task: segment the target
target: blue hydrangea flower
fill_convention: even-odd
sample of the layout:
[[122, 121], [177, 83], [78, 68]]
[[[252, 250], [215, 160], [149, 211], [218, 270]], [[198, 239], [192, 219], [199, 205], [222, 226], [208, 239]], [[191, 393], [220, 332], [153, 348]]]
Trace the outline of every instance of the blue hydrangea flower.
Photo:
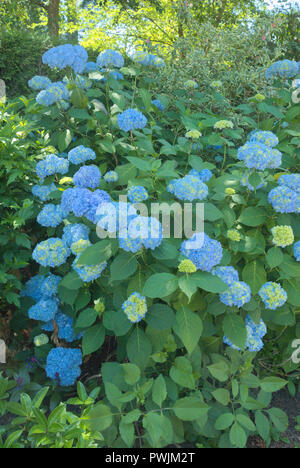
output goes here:
[[[245, 325], [247, 332], [247, 338], [244, 349], [248, 349], [251, 352], [258, 352], [262, 349], [264, 345], [262, 339], [265, 335], [267, 331], [266, 326], [262, 319], [257, 325], [248, 315], [245, 320]], [[223, 342], [228, 345], [232, 348], [241, 351], [241, 349], [235, 345], [225, 336], [224, 337]]]
[[175, 197], [181, 200], [187, 201], [202, 200], [208, 197], [208, 188], [206, 184], [200, 180], [200, 178], [193, 175], [188, 175], [180, 179], [171, 181], [167, 188], [169, 192], [175, 195]]
[[111, 201], [111, 197], [110, 196], [107, 192], [103, 190], [97, 189], [97, 190], [93, 192], [91, 198], [90, 197], [89, 210], [84, 214], [87, 219], [95, 224], [97, 224], [97, 212], [100, 207], [105, 204], [110, 202]]
[[246, 166], [250, 169], [257, 169], [263, 171], [268, 168], [275, 168], [280, 166], [281, 162], [281, 156], [280, 158], [280, 162], [278, 157], [282, 155], [278, 150], [274, 150], [271, 148], [261, 143], [257, 142], [248, 142], [243, 146], [238, 149], [238, 159], [244, 162]]
[[295, 243], [294, 246], [293, 251], [294, 249], [294, 255], [297, 261], [300, 262], [300, 241], [299, 241]]
[[117, 119], [119, 127], [119, 128], [125, 132], [132, 131], [137, 129], [141, 129], [145, 127], [147, 123], [147, 118], [140, 112], [134, 109], [131, 109], [131, 108], [118, 115]]
[[223, 251], [221, 244], [217, 241], [212, 239], [204, 233], [197, 233], [192, 236], [192, 238], [182, 243], [180, 251], [183, 255], [193, 262], [197, 269], [209, 272], [222, 261]]
[[54, 183], [53, 183], [49, 185], [37, 185], [33, 186], [32, 191], [33, 195], [37, 197], [42, 201], [44, 202], [50, 199], [49, 195], [53, 192], [57, 190], [57, 189]]
[[32, 257], [36, 262], [45, 267], [57, 267], [65, 263], [67, 259], [71, 253], [69, 249], [66, 245], [61, 239], [57, 238], [50, 238], [38, 244], [35, 248], [32, 254]]
[[95, 219], [98, 227], [112, 233], [115, 233], [122, 229], [127, 231], [129, 221], [137, 215], [137, 211], [132, 204], [123, 202], [113, 202], [110, 201], [100, 204], [96, 214]]
[[74, 335], [74, 322], [73, 318], [66, 315], [59, 311], [56, 315], [53, 320], [51, 320], [41, 327], [44, 331], [53, 332], [54, 330], [54, 320], [58, 328], [58, 338], [67, 341], [69, 344], [82, 338], [83, 333], [79, 333], [78, 335]]
[[39, 105], [43, 106], [48, 107], [54, 104], [57, 100], [55, 96], [55, 95], [50, 93], [45, 90], [43, 90], [37, 95], [36, 100], [36, 101]]
[[223, 282], [229, 286], [236, 282], [239, 282], [239, 276], [238, 271], [234, 268], [230, 266], [222, 266], [216, 268], [212, 270], [212, 274], [219, 277]]
[[70, 386], [75, 384], [76, 380], [81, 374], [80, 366], [82, 363], [82, 353], [80, 349], [75, 349], [58, 347], [51, 349], [47, 357], [46, 366], [46, 370], [47, 376], [53, 380], [57, 381], [58, 384], [62, 386]]
[[79, 258], [79, 256], [77, 256], [74, 261], [72, 265], [72, 267], [76, 272], [79, 276], [83, 282], [87, 283], [95, 280], [99, 278], [106, 267], [107, 266], [107, 262], [103, 262], [100, 264], [91, 266], [83, 265], [78, 265], [77, 262]]
[[72, 149], [68, 154], [68, 159], [71, 163], [76, 165], [84, 163], [89, 160], [95, 160], [96, 158], [96, 154], [92, 149], [84, 147], [83, 145], [77, 147]]
[[300, 194], [287, 187], [283, 185], [281, 185], [271, 190], [268, 196], [269, 203], [271, 204], [276, 212], [285, 213], [300, 213]]
[[37, 163], [36, 168], [36, 173], [39, 178], [43, 179], [51, 175], [58, 174], [64, 174], [68, 173], [69, 169], [69, 161], [63, 158], [60, 158], [54, 154], [51, 154], [46, 156], [43, 160]]
[[[101, 70], [104, 73], [108, 73], [109, 77], [111, 77], [117, 81], [121, 80], [125, 79], [124, 78], [123, 74], [118, 71], [108, 70], [108, 72], [105, 68]], [[100, 80], [104, 83], [108, 82], [107, 81], [106, 77], [104, 77]]]
[[123, 67], [125, 62], [123, 56], [118, 52], [110, 49], [104, 50], [106, 51], [101, 52], [97, 58], [97, 66], [100, 68], [104, 67], [109, 68], [114, 67], [119, 68]]
[[165, 109], [165, 107], [159, 99], [154, 99], [156, 100], [152, 100], [152, 105], [156, 107], [159, 110], [163, 112]]
[[47, 106], [51, 106], [53, 104], [62, 100], [68, 100], [70, 96], [69, 92], [67, 88], [64, 83], [60, 82], [56, 82], [54, 83], [53, 83], [44, 90], [39, 93], [36, 98], [36, 102], [41, 105]]
[[83, 166], [77, 171], [73, 177], [73, 181], [75, 185], [76, 186], [82, 188], [90, 188], [94, 189], [98, 187], [100, 182], [101, 176], [101, 172], [98, 167], [94, 165], [89, 165], [91, 166]]
[[228, 290], [221, 294], [220, 295], [220, 301], [226, 305], [231, 307], [235, 306], [240, 308], [251, 300], [251, 289], [247, 284], [243, 282], [237, 281], [238, 282], [233, 282], [230, 286]]
[[250, 139], [250, 143], [254, 143], [258, 142], [270, 147], [274, 147], [278, 145], [279, 141], [278, 137], [272, 132], [270, 131], [256, 131], [251, 135]]
[[273, 282], [266, 282], [262, 287], [259, 292], [259, 296], [260, 296], [265, 305], [266, 309], [275, 310], [283, 306], [286, 302], [288, 297], [286, 291], [282, 288], [280, 284]]
[[300, 174], [294, 174], [290, 175], [286, 174], [280, 177], [278, 181], [279, 185], [282, 185], [288, 187], [294, 191], [299, 192], [300, 192]]
[[207, 182], [211, 179], [213, 175], [211, 171], [207, 169], [204, 169], [200, 171], [199, 176], [200, 180], [203, 182]]
[[84, 71], [85, 73], [89, 73], [94, 72], [98, 70], [97, 64], [94, 62], [88, 62], [85, 67]]
[[137, 323], [141, 321], [145, 316], [147, 312], [147, 304], [146, 299], [145, 297], [140, 295], [138, 292], [133, 292], [135, 293], [131, 294], [129, 298], [123, 303], [122, 308], [125, 313], [130, 321], [133, 323]]
[[147, 190], [142, 186], [131, 186], [128, 190], [127, 194], [128, 196], [129, 201], [132, 203], [138, 203], [147, 200], [149, 196]]
[[49, 273], [49, 275], [43, 278], [43, 280], [40, 286], [40, 292], [42, 297], [52, 297], [57, 295], [58, 291], [58, 286], [60, 283], [62, 278], [59, 276]]
[[79, 224], [70, 224], [66, 225], [63, 229], [63, 234], [62, 239], [69, 248], [72, 244], [80, 240], [87, 240], [89, 239], [90, 229], [86, 225], [77, 223]]
[[299, 71], [298, 70], [298, 66], [297, 62], [290, 60], [282, 60], [274, 63], [267, 69], [265, 75], [268, 80], [273, 78], [277, 76], [284, 78], [291, 78], [297, 75]]
[[28, 280], [25, 284], [24, 287], [21, 292], [21, 296], [24, 297], [29, 297], [33, 299], [37, 302], [41, 300], [43, 296], [42, 291], [42, 287], [44, 280], [45, 279], [43, 275], [36, 275]]
[[128, 224], [128, 229], [123, 231], [119, 230], [119, 239], [120, 247], [127, 251], [135, 252], [143, 246], [147, 249], [151, 249], [153, 250], [158, 247], [161, 243], [163, 239], [162, 225], [157, 219], [152, 217], [134, 216], [129, 219]]
[[42, 59], [43, 63], [48, 65], [51, 68], [56, 68], [63, 69], [67, 67], [72, 67], [75, 73], [82, 73], [85, 68], [87, 63], [88, 57], [87, 51], [82, 46], [78, 45], [65, 44], [52, 48], [42, 55]]
[[37, 222], [41, 225], [45, 227], [52, 227], [54, 228], [58, 226], [62, 223], [63, 219], [67, 217], [68, 215], [68, 211], [64, 210], [60, 205], [48, 204], [43, 207], [43, 208], [37, 217]]
[[43, 76], [39, 76], [37, 75], [28, 81], [28, 86], [32, 89], [37, 91], [41, 90], [45, 90], [47, 88], [52, 84], [51, 80], [47, 77]]
[[104, 176], [104, 180], [108, 183], [110, 183], [117, 182], [119, 178], [118, 173], [114, 171], [108, 171]]
[[55, 299], [48, 298], [46, 299], [42, 299], [34, 305], [29, 308], [28, 313], [30, 319], [39, 320], [44, 322], [48, 322], [51, 320], [53, 320], [58, 309], [58, 301]]

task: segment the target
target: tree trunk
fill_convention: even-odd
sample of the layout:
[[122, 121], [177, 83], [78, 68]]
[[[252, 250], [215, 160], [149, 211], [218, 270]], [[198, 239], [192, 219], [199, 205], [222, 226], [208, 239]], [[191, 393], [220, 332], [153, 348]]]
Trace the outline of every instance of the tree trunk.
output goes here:
[[60, 4], [60, 0], [49, 0], [48, 13], [48, 29], [49, 33], [53, 39], [58, 39], [59, 35], [59, 16]]

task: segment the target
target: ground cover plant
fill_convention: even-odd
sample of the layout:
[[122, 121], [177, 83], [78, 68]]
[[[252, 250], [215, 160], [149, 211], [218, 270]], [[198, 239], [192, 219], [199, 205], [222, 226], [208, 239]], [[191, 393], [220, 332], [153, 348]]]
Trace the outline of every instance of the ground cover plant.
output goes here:
[[[33, 446], [161, 447], [188, 442], [200, 447], [245, 447], [250, 436], [258, 435], [268, 444], [286, 430], [288, 422], [285, 413], [271, 404], [272, 393], [288, 385], [291, 393], [296, 393], [299, 365], [291, 360], [294, 340], [298, 339], [299, 282], [300, 274], [299, 109], [298, 89], [299, 63], [289, 60], [276, 62], [261, 72], [266, 94], [253, 94], [242, 104], [229, 107], [210, 106], [196, 79], [187, 80], [170, 100], [167, 93], [155, 93], [155, 76], [166, 65], [162, 58], [142, 51], [125, 58], [118, 51], [104, 50], [93, 63], [83, 47], [66, 44], [49, 50], [43, 56], [43, 64], [65, 76], [61, 81], [52, 81], [46, 76], [34, 76], [28, 84], [33, 96], [26, 104], [26, 124], [32, 134], [22, 151], [34, 161], [34, 172], [28, 174], [26, 189], [30, 188], [30, 217], [36, 214], [35, 237], [22, 236], [27, 248], [32, 247], [31, 269], [25, 275], [20, 304], [17, 294], [11, 327], [16, 335], [11, 344], [12, 365], [1, 380], [1, 412], [9, 421], [2, 437], [3, 446], [22, 446], [26, 441]], [[192, 213], [195, 219], [204, 208], [204, 236], [199, 226], [192, 226], [191, 239], [185, 233], [178, 233], [178, 213]], [[163, 203], [163, 214], [171, 210], [169, 223], [158, 215]], [[217, 99], [226, 101], [217, 82]], [[268, 360], [275, 349], [277, 363]]]

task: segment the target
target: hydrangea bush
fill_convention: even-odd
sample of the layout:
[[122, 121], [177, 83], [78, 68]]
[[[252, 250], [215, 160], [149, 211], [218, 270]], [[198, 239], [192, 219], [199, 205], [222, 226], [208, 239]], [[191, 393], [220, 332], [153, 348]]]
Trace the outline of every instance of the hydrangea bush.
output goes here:
[[[287, 66], [273, 66], [266, 78], [278, 73], [282, 88], [269, 81], [270, 95], [263, 100], [255, 98], [239, 108], [240, 118], [232, 121], [225, 115], [197, 112], [197, 86], [186, 85], [172, 107], [166, 96], [154, 94], [146, 71], [164, 67], [164, 61], [140, 52], [129, 60], [115, 51], [103, 51], [92, 66], [83, 48], [61, 46], [47, 51], [42, 60], [52, 68], [65, 69], [67, 80], [49, 85], [47, 77], [35, 77], [29, 84], [34, 90], [46, 93], [32, 105], [33, 117], [46, 127], [53, 151], [36, 164], [37, 183], [31, 187], [41, 210], [36, 218], [46, 236], [34, 248], [32, 256], [39, 271], [25, 286], [22, 295], [22, 314], [33, 321], [32, 338], [35, 344], [35, 356], [54, 388], [65, 392], [84, 376], [82, 372], [94, 353], [101, 379], [99, 401], [84, 411], [83, 419], [93, 431], [102, 432], [103, 446], [131, 447], [138, 443], [144, 447], [159, 447], [186, 442], [223, 447], [245, 447], [249, 436], [258, 434], [268, 443], [287, 427], [286, 416], [280, 409], [270, 407], [272, 393], [287, 385], [286, 377], [298, 368], [290, 360], [293, 340], [298, 337], [297, 312], [299, 308], [300, 248], [300, 191], [297, 170], [299, 166], [299, 108], [291, 101], [291, 73], [283, 73]], [[143, 211], [141, 203], [149, 209], [152, 203], [163, 203], [170, 208], [190, 203], [195, 218], [197, 203], [204, 204], [204, 233], [196, 230], [190, 238], [175, 233], [174, 213], [170, 216], [171, 236], [166, 235], [163, 220]], [[287, 361], [276, 374], [260, 367], [258, 353], [267, 358], [273, 338], [281, 335], [281, 347]], [[91, 86], [81, 87], [82, 78], [89, 79]], [[37, 338], [48, 333], [49, 342]], [[293, 77], [298, 74], [293, 64]]]

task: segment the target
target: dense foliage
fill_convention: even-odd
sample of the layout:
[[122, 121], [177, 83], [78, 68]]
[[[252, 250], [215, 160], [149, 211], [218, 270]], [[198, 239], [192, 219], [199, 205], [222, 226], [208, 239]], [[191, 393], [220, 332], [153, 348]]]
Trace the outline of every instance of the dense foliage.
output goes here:
[[[15, 231], [9, 231], [12, 253], [4, 256], [4, 298], [17, 306], [10, 324], [14, 336], [10, 338], [11, 369], [6, 372], [10, 380], [1, 379], [1, 413], [19, 416], [8, 425], [2, 442], [7, 445], [58, 446], [160, 447], [187, 442], [200, 446], [245, 447], [249, 436], [259, 434], [268, 444], [288, 427], [286, 414], [271, 405], [272, 393], [287, 385], [295, 393], [299, 366], [291, 361], [294, 339], [298, 338], [299, 282], [300, 201], [299, 186], [299, 103], [296, 78], [300, 65], [290, 60], [272, 65], [263, 79], [263, 70], [258, 70], [266, 94], [252, 93], [244, 103], [229, 103], [219, 83], [212, 86], [213, 101], [207, 106], [207, 96], [201, 89], [201, 80], [188, 79], [171, 96], [155, 92], [156, 75], [165, 71], [165, 62], [154, 54], [136, 53], [131, 60], [114, 51], [101, 52], [96, 62], [88, 62], [87, 52], [80, 46], [63, 45], [43, 55], [44, 65], [67, 75], [59, 83], [38, 75], [29, 80], [33, 98], [2, 110], [1, 142], [5, 143], [2, 176], [11, 188], [12, 200], [6, 201], [6, 218]], [[190, 203], [195, 217], [199, 202], [203, 203], [205, 233], [203, 246], [198, 233], [188, 242], [185, 235], [178, 235], [178, 216], [172, 211]], [[142, 210], [160, 202], [171, 211], [171, 234], [167, 236], [163, 219]], [[11, 274], [28, 263], [30, 246], [33, 250], [31, 269], [25, 273], [20, 306], [15, 290], [20, 288], [20, 280]], [[275, 372], [269, 362], [271, 354], [279, 356]], [[35, 161], [35, 173], [21, 164]], [[78, 397], [70, 399], [78, 377]], [[30, 228], [33, 215], [37, 217], [33, 236]], [[70, 405], [78, 405], [81, 412], [70, 412]], [[128, 195], [128, 205], [118, 197]], [[19, 232], [25, 220], [27, 232]], [[0, 238], [7, 242], [7, 229]], [[20, 245], [26, 250], [13, 252]]]

